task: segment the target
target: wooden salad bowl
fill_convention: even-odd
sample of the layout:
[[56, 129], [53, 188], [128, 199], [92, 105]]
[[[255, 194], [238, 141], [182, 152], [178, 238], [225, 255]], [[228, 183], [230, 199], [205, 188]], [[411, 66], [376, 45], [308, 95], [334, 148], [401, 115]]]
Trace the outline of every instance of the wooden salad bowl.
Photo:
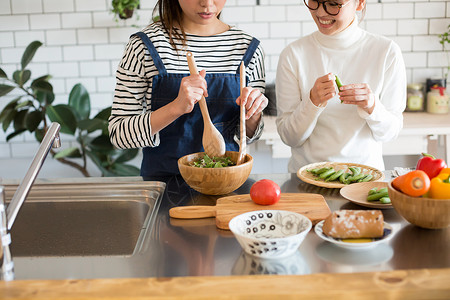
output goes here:
[[398, 191], [392, 187], [392, 182], [389, 182], [388, 189], [390, 199], [395, 210], [410, 223], [423, 228], [432, 229], [441, 229], [450, 227], [450, 199], [436, 199], [424, 197], [412, 197]]
[[[181, 157], [178, 161], [178, 166], [182, 177], [189, 186], [199, 192], [208, 195], [222, 195], [230, 193], [234, 191], [242, 185], [247, 179], [251, 173], [253, 162], [253, 156], [246, 154], [243, 164], [220, 168], [201, 168], [192, 166], [191, 164], [205, 155], [205, 152], [198, 152]], [[225, 156], [229, 157], [236, 164], [240, 152], [232, 151], [226, 151]]]

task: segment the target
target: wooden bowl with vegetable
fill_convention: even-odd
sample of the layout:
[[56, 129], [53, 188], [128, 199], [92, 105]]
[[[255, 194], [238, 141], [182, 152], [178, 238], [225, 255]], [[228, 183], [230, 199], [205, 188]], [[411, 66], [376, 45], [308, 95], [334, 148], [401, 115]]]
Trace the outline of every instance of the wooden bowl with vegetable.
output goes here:
[[394, 209], [404, 218], [410, 223], [423, 228], [434, 229], [441, 229], [450, 227], [450, 199], [437, 199], [425, 197], [413, 197], [399, 191], [392, 186], [392, 180], [388, 185], [388, 192]]
[[[226, 151], [224, 158], [214, 159], [214, 162], [207, 156], [205, 156], [205, 152], [194, 153], [181, 157], [178, 161], [178, 166], [182, 177], [190, 187], [199, 192], [208, 195], [222, 195], [230, 193], [234, 191], [242, 185], [248, 178], [252, 169], [253, 161], [253, 157], [247, 153], [242, 164], [236, 166], [236, 163], [240, 152]], [[222, 166], [220, 164], [224, 163], [225, 165], [231, 161], [232, 165]]]

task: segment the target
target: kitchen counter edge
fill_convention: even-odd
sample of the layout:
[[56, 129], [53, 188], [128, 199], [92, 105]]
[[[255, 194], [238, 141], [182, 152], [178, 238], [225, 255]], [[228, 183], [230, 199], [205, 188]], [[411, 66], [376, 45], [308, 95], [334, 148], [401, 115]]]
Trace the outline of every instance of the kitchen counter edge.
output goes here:
[[364, 297], [364, 299], [380, 299], [384, 297], [399, 299], [450, 299], [450, 268], [436, 269], [399, 270], [384, 272], [380, 272], [328, 274], [322, 273], [307, 275], [257, 275], [235, 276], [204, 276], [160, 278], [108, 279], [64, 280], [20, 280], [0, 283], [0, 299], [59, 299], [63, 300], [74, 299], [174, 299], [178, 298], [189, 299], [247, 299], [251, 298], [266, 299], [282, 296], [286, 299], [305, 297], [305, 299], [315, 299], [324, 297], [336, 299], [350, 299]]

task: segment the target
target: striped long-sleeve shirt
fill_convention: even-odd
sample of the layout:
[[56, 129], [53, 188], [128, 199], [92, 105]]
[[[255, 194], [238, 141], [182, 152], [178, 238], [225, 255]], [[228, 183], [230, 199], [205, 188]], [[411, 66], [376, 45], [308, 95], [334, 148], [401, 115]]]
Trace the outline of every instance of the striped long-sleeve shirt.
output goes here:
[[[160, 143], [158, 133], [152, 135], [150, 123], [152, 108], [151, 101], [153, 77], [159, 73], [148, 51], [140, 38], [132, 36], [127, 45], [123, 56], [116, 73], [116, 86], [109, 125], [110, 139], [114, 146], [124, 149], [128, 148], [155, 147]], [[199, 70], [205, 69], [207, 73], [236, 73], [242, 58], [251, 41], [252, 37], [241, 30], [232, 27], [226, 32], [212, 36], [200, 36], [187, 34], [186, 43], [187, 48], [177, 41], [177, 51], [170, 45], [168, 33], [162, 29], [160, 23], [153, 23], [142, 31], [147, 34], [157, 50], [168, 73], [189, 73], [185, 52], [190, 50], [194, 55]], [[260, 44], [245, 71], [250, 80], [249, 86], [264, 92], [265, 87], [264, 55]], [[261, 134], [262, 125], [255, 132], [255, 138]]]

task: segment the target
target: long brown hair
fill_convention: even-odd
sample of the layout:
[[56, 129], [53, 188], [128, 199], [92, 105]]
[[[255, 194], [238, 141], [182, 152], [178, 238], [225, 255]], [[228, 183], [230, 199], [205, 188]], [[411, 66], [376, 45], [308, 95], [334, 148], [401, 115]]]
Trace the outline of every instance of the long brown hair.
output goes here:
[[[178, 0], [158, 0], [153, 10], [152, 14], [154, 21], [159, 15], [159, 19], [164, 29], [168, 32], [170, 44], [176, 49], [177, 49], [175, 42], [175, 40], [181, 40], [184, 46], [185, 44], [186, 35], [182, 23], [182, 10], [179, 4]], [[176, 30], [175, 26], [178, 26], [181, 32]]]

